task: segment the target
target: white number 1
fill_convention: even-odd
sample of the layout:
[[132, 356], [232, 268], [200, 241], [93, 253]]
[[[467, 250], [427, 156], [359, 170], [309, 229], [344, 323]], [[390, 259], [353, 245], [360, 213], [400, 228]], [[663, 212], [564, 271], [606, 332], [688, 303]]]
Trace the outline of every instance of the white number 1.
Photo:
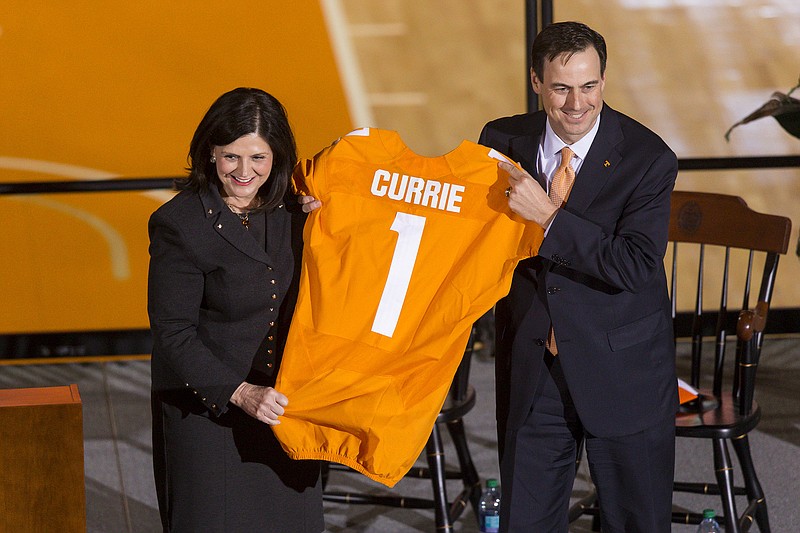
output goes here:
[[425, 223], [425, 217], [398, 212], [390, 229], [398, 233], [398, 238], [384, 289], [377, 310], [371, 330], [387, 337], [392, 337], [404, 302], [419, 249]]

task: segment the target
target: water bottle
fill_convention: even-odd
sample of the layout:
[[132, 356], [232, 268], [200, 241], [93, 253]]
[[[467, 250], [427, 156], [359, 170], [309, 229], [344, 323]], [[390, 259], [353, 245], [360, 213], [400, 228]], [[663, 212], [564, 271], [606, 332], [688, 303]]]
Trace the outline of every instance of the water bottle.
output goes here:
[[500, 491], [497, 479], [492, 479], [486, 480], [486, 487], [481, 495], [479, 509], [479, 528], [482, 533], [497, 533], [499, 529], [500, 518], [499, 514], [500, 510]]
[[718, 523], [715, 518], [717, 513], [712, 509], [705, 509], [703, 512], [703, 519], [698, 526], [697, 533], [721, 533], [721, 529]]

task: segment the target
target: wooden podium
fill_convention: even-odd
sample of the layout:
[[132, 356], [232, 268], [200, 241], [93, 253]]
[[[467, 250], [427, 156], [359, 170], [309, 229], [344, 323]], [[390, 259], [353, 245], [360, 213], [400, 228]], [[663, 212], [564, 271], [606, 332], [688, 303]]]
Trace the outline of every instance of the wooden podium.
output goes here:
[[0, 532], [86, 532], [86, 524], [82, 414], [82, 406], [77, 385], [20, 389], [0, 389]]

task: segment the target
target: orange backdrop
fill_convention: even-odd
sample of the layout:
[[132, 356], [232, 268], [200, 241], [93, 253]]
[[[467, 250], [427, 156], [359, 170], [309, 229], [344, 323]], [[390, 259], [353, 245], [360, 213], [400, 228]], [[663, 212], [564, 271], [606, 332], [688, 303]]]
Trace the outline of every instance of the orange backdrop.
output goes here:
[[[184, 174], [189, 139], [203, 114], [217, 95], [238, 86], [256, 86], [269, 91], [285, 104], [296, 134], [300, 156], [310, 156], [352, 127], [318, 1], [289, 1], [267, 0], [99, 2], [75, 0], [4, 0], [0, 5], [0, 99], [3, 117], [0, 126], [0, 182], [106, 179], [116, 177], [168, 177]], [[0, 334], [148, 327], [146, 311], [147, 238], [146, 225], [150, 213], [173, 194], [167, 191], [0, 196], [0, 211], [6, 230], [0, 238], [0, 293], [4, 302]]]

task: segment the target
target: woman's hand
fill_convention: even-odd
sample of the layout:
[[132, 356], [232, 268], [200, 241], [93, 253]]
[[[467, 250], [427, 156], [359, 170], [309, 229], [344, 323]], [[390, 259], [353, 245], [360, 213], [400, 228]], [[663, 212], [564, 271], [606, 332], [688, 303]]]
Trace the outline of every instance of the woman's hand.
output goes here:
[[318, 200], [312, 196], [299, 195], [298, 198], [298, 203], [302, 204], [302, 209], [305, 213], [309, 213], [318, 208], [323, 204]]
[[230, 402], [242, 409], [244, 412], [260, 421], [270, 425], [276, 425], [280, 424], [278, 417], [284, 414], [284, 409], [288, 404], [288, 398], [284, 395], [271, 387], [258, 386], [243, 382], [236, 390], [231, 397]]

